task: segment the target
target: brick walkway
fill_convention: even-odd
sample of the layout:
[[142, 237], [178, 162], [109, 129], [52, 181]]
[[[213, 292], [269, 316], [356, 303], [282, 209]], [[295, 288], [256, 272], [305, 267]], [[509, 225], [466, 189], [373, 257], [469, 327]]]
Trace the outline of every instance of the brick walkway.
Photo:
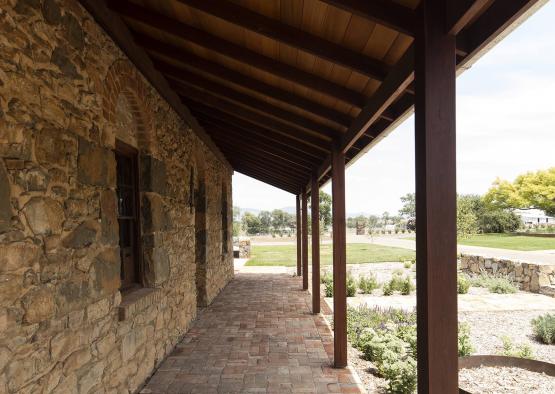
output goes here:
[[284, 393], [297, 392], [320, 393], [363, 393], [357, 384], [358, 378], [350, 369], [331, 369], [333, 354], [333, 340], [331, 331], [324, 318], [309, 313], [310, 295], [300, 290], [300, 279], [284, 274], [250, 274], [240, 273], [199, 317], [183, 340], [163, 363], [141, 392], [145, 394], [166, 393]]

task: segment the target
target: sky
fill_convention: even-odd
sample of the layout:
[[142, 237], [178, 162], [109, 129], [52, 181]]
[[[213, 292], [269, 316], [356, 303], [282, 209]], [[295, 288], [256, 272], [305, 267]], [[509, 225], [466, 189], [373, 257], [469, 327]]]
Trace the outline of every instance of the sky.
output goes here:
[[[512, 180], [521, 173], [555, 166], [555, 72], [555, 1], [550, 1], [480, 59], [472, 67], [457, 78], [457, 192], [463, 194], [484, 194], [497, 177]], [[400, 198], [403, 194], [414, 192], [414, 117], [411, 116], [346, 170], [346, 209], [348, 214], [380, 214], [385, 211], [395, 215], [401, 206]], [[294, 206], [296, 201], [293, 195], [236, 172], [233, 177], [233, 204], [242, 208], [268, 210]], [[331, 194], [331, 184], [322, 189]]]

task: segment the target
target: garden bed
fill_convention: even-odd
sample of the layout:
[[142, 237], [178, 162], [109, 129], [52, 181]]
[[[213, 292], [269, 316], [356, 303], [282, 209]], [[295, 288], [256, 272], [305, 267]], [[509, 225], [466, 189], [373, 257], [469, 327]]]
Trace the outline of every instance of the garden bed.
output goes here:
[[471, 394], [477, 393], [484, 394], [519, 394], [523, 393], [532, 394], [550, 394], [555, 393], [555, 377], [549, 376], [544, 373], [533, 372], [522, 368], [512, 367], [484, 367], [461, 369], [459, 372], [459, 387]]

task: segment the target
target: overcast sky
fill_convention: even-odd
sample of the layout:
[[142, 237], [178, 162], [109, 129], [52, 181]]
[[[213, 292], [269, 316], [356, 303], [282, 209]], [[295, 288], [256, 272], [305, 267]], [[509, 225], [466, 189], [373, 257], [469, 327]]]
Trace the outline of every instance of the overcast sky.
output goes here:
[[[555, 90], [555, 1], [550, 1], [457, 79], [457, 185], [459, 193], [475, 193], [482, 194], [487, 191], [496, 177], [512, 180], [517, 175], [523, 172], [547, 168], [555, 165], [555, 100], [552, 95]], [[388, 136], [346, 170], [346, 201], [348, 213], [366, 212], [380, 214], [385, 211], [395, 214], [400, 207], [400, 196], [414, 191], [414, 117], [411, 116]], [[294, 196], [236, 172], [233, 178], [233, 204], [243, 208], [270, 209], [294, 206]], [[328, 183], [324, 190], [331, 193], [331, 187]]]

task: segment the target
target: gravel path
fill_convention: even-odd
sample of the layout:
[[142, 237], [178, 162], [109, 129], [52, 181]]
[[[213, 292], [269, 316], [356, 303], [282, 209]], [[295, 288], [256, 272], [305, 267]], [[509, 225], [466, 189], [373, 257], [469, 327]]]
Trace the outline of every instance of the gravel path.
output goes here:
[[555, 393], [555, 378], [547, 375], [529, 371], [518, 368], [500, 367], [483, 367], [474, 369], [464, 369], [459, 372], [459, 387], [471, 393], [490, 394], [519, 394], [523, 393], [532, 394], [550, 394]]
[[471, 341], [474, 348], [473, 354], [497, 354], [503, 350], [501, 337], [506, 336], [510, 337], [515, 347], [525, 343], [531, 346], [534, 353], [534, 359], [555, 363], [555, 345], [548, 345], [538, 342], [533, 335], [530, 321], [546, 311], [532, 311], [472, 312], [459, 312], [459, 321], [469, 323], [471, 334]]

